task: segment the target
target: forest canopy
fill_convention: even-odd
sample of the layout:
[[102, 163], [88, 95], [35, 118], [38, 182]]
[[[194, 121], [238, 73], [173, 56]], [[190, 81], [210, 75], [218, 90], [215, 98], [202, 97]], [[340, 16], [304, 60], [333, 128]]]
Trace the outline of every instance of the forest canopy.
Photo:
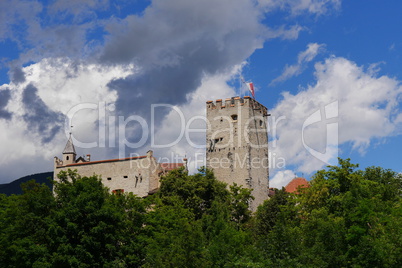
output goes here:
[[379, 167], [370, 167], [362, 170], [348, 160], [339, 159], [339, 165], [315, 172], [308, 188], [299, 189], [299, 194], [288, 193], [283, 189], [276, 190], [275, 195], [261, 205], [253, 215], [247, 207], [252, 198], [250, 190], [234, 185], [228, 186], [214, 178], [212, 171], [202, 168], [197, 174], [189, 175], [184, 169], [174, 170], [161, 179], [161, 187], [157, 193], [146, 198], [140, 198], [128, 193], [111, 193], [102, 183], [99, 176], [82, 177], [73, 170], [59, 172], [60, 183], [55, 182], [54, 193], [45, 185], [38, 184], [32, 181], [22, 184], [23, 195], [0, 195], [0, 267], [268, 267], [402, 267], [402, 175]]

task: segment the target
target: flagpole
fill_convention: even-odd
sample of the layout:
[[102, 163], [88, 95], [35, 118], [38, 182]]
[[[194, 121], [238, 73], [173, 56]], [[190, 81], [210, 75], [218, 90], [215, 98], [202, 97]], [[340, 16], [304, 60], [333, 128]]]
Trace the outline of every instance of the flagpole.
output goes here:
[[241, 75], [240, 73], [238, 78], [239, 88], [239, 95], [242, 99], [242, 86]]
[[[246, 83], [242, 75], [240, 75], [241, 85], [241, 90], [244, 91], [242, 90], [244, 85], [246, 85]], [[246, 92], [244, 92], [244, 95], [246, 95]]]
[[239, 79], [238, 80], [239, 86], [238, 91], [240, 92], [238, 92], [240, 97], [242, 97], [242, 86], [241, 79], [241, 75], [239, 75]]

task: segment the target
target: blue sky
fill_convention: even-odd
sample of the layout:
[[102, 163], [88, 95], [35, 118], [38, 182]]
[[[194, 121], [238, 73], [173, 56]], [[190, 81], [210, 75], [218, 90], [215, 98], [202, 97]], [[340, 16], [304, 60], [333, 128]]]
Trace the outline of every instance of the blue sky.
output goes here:
[[[199, 1], [177, 0], [130, 1], [126, 0], [59, 0], [37, 1], [6, 0], [0, 2], [0, 126], [3, 131], [0, 135], [0, 183], [11, 181], [25, 175], [53, 170], [53, 156], [60, 156], [66, 142], [70, 124], [74, 125], [73, 131], [79, 155], [91, 153], [94, 160], [114, 158], [132, 153], [144, 154], [150, 147], [156, 155], [172, 162], [187, 154], [193, 171], [203, 163], [198, 159], [204, 150], [193, 144], [205, 145], [205, 134], [192, 135], [192, 143], [183, 137], [171, 146], [153, 146], [151, 138], [142, 141], [140, 123], [135, 121], [126, 122], [124, 132], [116, 130], [119, 116], [126, 120], [131, 116], [141, 117], [146, 122], [155, 122], [154, 136], [160, 145], [175, 141], [182, 122], [177, 110], [184, 114], [185, 123], [198, 115], [205, 115], [205, 101], [230, 97], [243, 92], [238, 83], [240, 75], [255, 84], [257, 100], [268, 107], [272, 115], [270, 119], [271, 186], [281, 187], [296, 175], [310, 178], [315, 171], [337, 161], [335, 157], [350, 158], [363, 167], [377, 165], [400, 172], [401, 125], [402, 37], [400, 31], [402, 24], [402, 2], [397, 0], [383, 1], [299, 0], [211, 0]], [[334, 116], [327, 124], [323, 121], [307, 124], [314, 114], [323, 116], [323, 110]], [[120, 139], [139, 144], [134, 148], [118, 148]], [[153, 117], [151, 104], [167, 104]], [[78, 109], [71, 122], [64, 122], [73, 109]], [[194, 120], [192, 127], [204, 128], [202, 120]], [[100, 117], [102, 108], [106, 116]], [[95, 141], [97, 146], [88, 146]]]

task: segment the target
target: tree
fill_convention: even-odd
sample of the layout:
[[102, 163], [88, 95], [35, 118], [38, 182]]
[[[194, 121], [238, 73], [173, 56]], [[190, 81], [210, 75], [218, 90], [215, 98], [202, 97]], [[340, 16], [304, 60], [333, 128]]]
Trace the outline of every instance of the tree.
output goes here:
[[249, 238], [249, 234], [241, 228], [250, 220], [250, 213], [248, 209], [248, 204], [251, 199], [250, 191], [233, 184], [228, 190], [225, 184], [216, 180], [211, 170], [202, 168], [196, 175], [188, 175], [184, 169], [174, 170], [161, 179], [161, 186], [159, 191], [153, 198], [153, 209], [147, 214], [146, 228], [149, 238], [147, 248], [146, 266], [153, 267], [222, 267], [242, 260], [247, 246], [251, 246], [252, 242]]
[[401, 175], [389, 170], [385, 170], [379, 167], [370, 167], [363, 170], [358, 170], [358, 165], [350, 163], [349, 159], [339, 159], [339, 166], [329, 166], [327, 170], [318, 171], [314, 176], [308, 188], [298, 195], [281, 193], [265, 203], [258, 211], [256, 219], [256, 232], [260, 248], [272, 261], [274, 265], [304, 266], [309, 265], [316, 267], [372, 267], [398, 267], [402, 265], [402, 234], [401, 207], [402, 179]]
[[224, 183], [217, 181], [211, 170], [202, 168], [199, 173], [192, 175], [188, 175], [184, 168], [181, 168], [170, 172], [167, 176], [161, 178], [161, 184], [160, 189], [157, 195], [160, 200], [163, 204], [168, 205], [179, 203], [194, 213], [196, 219], [200, 219], [204, 213], [206, 213], [211, 207], [214, 200], [220, 200], [223, 202], [228, 200], [229, 194]]
[[49, 265], [46, 260], [50, 253], [48, 249], [49, 238], [47, 232], [50, 222], [50, 214], [55, 205], [52, 193], [48, 186], [44, 184], [40, 185], [33, 180], [22, 184], [23, 195], [14, 195], [7, 197], [3, 194], [0, 198], [0, 267], [45, 267]]
[[109, 193], [108, 189], [103, 186], [100, 178], [95, 175], [90, 177], [81, 177], [74, 171], [68, 170], [68, 172], [61, 171], [58, 176], [61, 182], [55, 184], [56, 208], [53, 212], [53, 222], [49, 232], [52, 238], [50, 249], [52, 253], [51, 262], [53, 266], [62, 267], [99, 267], [108, 266], [112, 267], [119, 266], [139, 266], [143, 258], [140, 244], [143, 221], [145, 210], [141, 199], [130, 195], [121, 194], [117, 196]]
[[287, 192], [283, 188], [280, 190], [276, 190], [274, 195], [269, 199], [265, 201], [261, 206], [259, 206], [254, 220], [253, 229], [257, 247], [261, 253], [265, 266], [286, 266], [297, 267], [298, 262], [297, 257], [300, 250], [300, 245], [299, 241], [300, 235], [300, 219], [297, 207], [296, 196]]

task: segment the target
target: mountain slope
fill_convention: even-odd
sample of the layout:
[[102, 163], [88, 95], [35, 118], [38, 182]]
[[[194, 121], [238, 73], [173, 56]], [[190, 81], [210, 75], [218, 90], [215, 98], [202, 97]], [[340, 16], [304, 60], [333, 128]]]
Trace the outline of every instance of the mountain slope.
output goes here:
[[52, 187], [51, 180], [47, 178], [53, 178], [53, 172], [45, 172], [43, 173], [34, 174], [26, 176], [25, 176], [9, 183], [5, 184], [0, 184], [0, 193], [3, 193], [7, 195], [16, 194], [22, 194], [22, 190], [20, 186], [22, 182], [23, 183], [33, 179], [38, 183], [42, 184], [43, 183], [47, 184], [52, 190]]

